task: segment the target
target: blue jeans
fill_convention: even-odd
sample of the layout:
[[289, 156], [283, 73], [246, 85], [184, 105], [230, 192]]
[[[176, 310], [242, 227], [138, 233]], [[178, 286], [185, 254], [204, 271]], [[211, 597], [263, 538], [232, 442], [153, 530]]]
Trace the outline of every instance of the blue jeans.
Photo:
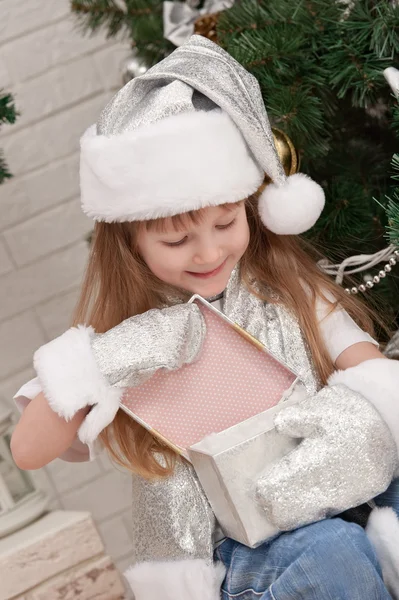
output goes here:
[[251, 549], [230, 539], [226, 539], [215, 551], [215, 559], [223, 562], [227, 569], [227, 574], [222, 586], [222, 600], [389, 600], [391, 597], [384, 585], [380, 568], [372, 545], [369, 541], [364, 530], [358, 525], [346, 522], [339, 518], [335, 518], [318, 522], [278, 536], [255, 549]]

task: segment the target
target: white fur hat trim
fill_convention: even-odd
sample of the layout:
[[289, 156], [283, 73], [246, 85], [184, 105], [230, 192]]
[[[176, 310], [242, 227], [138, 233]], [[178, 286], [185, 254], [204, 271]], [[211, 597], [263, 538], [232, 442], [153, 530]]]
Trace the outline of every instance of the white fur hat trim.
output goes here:
[[219, 109], [209, 111], [194, 111], [171, 116], [149, 125], [144, 125], [134, 130], [113, 136], [97, 135], [96, 126], [91, 126], [81, 138], [81, 160], [80, 171], [82, 208], [85, 213], [96, 220], [107, 222], [145, 220], [175, 215], [208, 206], [215, 206], [244, 199], [257, 190], [264, 178], [264, 171], [255, 161], [239, 130], [227, 114]]
[[293, 235], [302, 233], [313, 226], [323, 210], [325, 199], [323, 188], [304, 174], [298, 173], [288, 177], [282, 185], [272, 183], [267, 186], [259, 198], [259, 213], [264, 224], [268, 229], [277, 234]]

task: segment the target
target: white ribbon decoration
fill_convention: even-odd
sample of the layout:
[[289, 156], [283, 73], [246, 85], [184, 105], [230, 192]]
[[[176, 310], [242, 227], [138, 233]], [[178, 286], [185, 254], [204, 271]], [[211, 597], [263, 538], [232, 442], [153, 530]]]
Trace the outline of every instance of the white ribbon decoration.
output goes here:
[[194, 32], [195, 21], [202, 16], [222, 11], [231, 8], [234, 4], [235, 0], [206, 0], [202, 9], [197, 9], [198, 1], [194, 0], [188, 0], [185, 3], [181, 2], [167, 1], [163, 2], [163, 15], [164, 37], [177, 46], [181, 46]]
[[385, 69], [383, 73], [394, 94], [399, 98], [399, 70], [393, 67], [390, 67]]
[[[344, 276], [360, 272], [371, 268], [383, 261], [387, 262], [395, 250], [395, 245], [391, 245], [386, 248], [373, 254], [369, 255], [362, 254], [349, 257], [341, 263], [333, 265], [329, 263], [327, 259], [323, 259], [318, 262], [318, 264], [322, 271], [329, 275], [335, 276], [335, 282], [341, 285], [343, 281]], [[354, 268], [347, 270], [347, 268], [352, 266]]]

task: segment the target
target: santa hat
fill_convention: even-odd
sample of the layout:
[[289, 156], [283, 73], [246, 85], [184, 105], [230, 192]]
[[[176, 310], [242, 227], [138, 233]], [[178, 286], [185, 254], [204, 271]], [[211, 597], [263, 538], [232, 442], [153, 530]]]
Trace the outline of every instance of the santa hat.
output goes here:
[[83, 212], [98, 221], [115, 222], [156, 219], [206, 207], [239, 201], [253, 194], [262, 185], [266, 174], [271, 181], [259, 196], [259, 212], [265, 227], [278, 234], [300, 234], [314, 225], [324, 206], [324, 194], [322, 188], [308, 177], [298, 173], [287, 177], [277, 154], [270, 125], [257, 80], [226, 52], [208, 39], [194, 35], [186, 43], [141, 76], [132, 80], [120, 90], [103, 111], [97, 124], [90, 127], [81, 138], [81, 193]]

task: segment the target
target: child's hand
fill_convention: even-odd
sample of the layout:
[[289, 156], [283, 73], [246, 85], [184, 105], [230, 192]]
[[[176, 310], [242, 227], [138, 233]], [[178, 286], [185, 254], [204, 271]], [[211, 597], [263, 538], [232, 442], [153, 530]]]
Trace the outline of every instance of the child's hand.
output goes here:
[[387, 426], [375, 408], [361, 395], [342, 385], [323, 388], [320, 392], [297, 405], [284, 408], [276, 417], [275, 424], [279, 433], [304, 440], [294, 450], [275, 464], [257, 481], [256, 496], [270, 522], [281, 530], [289, 530], [339, 513], [369, 500], [385, 490], [391, 481], [398, 462], [396, 444]]

